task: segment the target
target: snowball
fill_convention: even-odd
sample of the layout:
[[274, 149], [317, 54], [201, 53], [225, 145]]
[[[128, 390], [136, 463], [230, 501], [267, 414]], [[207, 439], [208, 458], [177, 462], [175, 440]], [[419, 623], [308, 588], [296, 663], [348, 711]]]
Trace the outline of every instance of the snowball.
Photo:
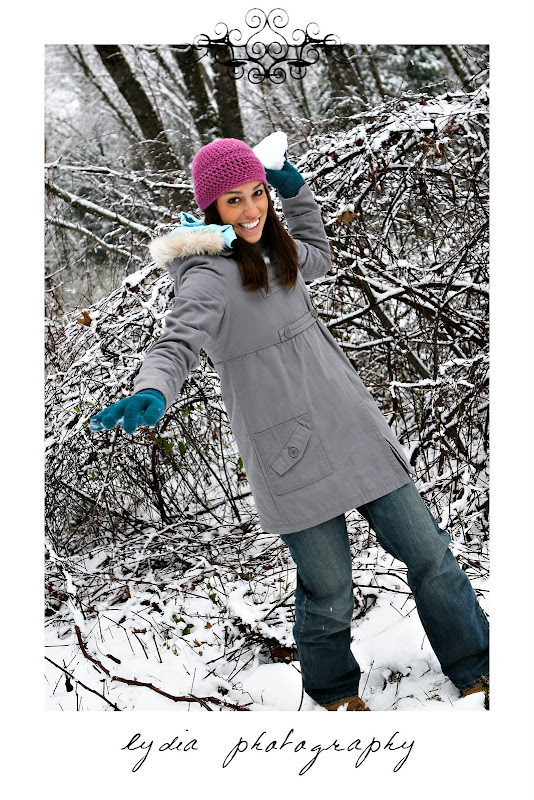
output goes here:
[[260, 160], [265, 168], [279, 170], [283, 169], [284, 159], [284, 155], [287, 150], [288, 143], [287, 136], [283, 131], [275, 131], [257, 144], [252, 150]]

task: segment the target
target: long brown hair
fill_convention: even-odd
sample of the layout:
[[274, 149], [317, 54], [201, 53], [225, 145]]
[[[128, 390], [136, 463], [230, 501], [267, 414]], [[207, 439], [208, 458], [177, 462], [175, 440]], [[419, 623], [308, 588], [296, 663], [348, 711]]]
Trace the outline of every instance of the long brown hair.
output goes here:
[[[281, 284], [286, 289], [293, 288], [296, 284], [298, 272], [298, 253], [295, 243], [283, 226], [274, 209], [269, 192], [266, 191], [268, 202], [267, 215], [260, 242], [266, 249], [270, 259], [276, 265], [276, 275], [282, 277]], [[260, 250], [256, 245], [247, 242], [238, 236], [231, 245], [240, 270], [243, 287], [250, 291], [256, 291], [263, 287], [268, 291], [269, 287], [267, 267]], [[205, 209], [205, 224], [223, 224], [216, 206], [215, 202]]]

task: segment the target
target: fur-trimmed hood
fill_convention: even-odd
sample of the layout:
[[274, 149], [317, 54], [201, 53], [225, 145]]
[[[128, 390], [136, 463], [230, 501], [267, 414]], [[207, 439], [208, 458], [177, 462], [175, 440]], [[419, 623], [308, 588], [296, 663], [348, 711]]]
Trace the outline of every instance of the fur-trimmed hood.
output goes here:
[[151, 256], [158, 266], [162, 266], [177, 258], [187, 257], [197, 255], [231, 255], [232, 242], [236, 239], [236, 235], [231, 225], [206, 225], [189, 214], [182, 212], [181, 219], [182, 225], [167, 235], [156, 238], [149, 246]]

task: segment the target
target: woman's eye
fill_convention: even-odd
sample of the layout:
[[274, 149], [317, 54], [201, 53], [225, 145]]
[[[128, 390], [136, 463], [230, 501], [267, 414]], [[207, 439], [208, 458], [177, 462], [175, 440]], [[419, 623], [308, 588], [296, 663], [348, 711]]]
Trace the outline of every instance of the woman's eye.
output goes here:
[[[238, 197], [232, 197], [228, 199], [228, 204], [232, 204], [233, 205], [237, 204], [240, 200], [240, 198]], [[264, 189], [260, 188], [254, 192], [252, 196], [259, 196], [263, 194], [263, 190]]]

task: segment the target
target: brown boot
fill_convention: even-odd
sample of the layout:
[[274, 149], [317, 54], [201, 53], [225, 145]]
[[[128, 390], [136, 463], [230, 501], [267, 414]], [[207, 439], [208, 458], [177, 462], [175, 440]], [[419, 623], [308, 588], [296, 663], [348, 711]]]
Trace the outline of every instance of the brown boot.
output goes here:
[[354, 696], [326, 705], [322, 705], [322, 707], [330, 711], [335, 711], [341, 706], [348, 703], [346, 710], [349, 711], [371, 711], [362, 700], [358, 696]]
[[486, 710], [489, 710], [489, 681], [485, 676], [481, 676], [482, 678], [481, 682], [470, 688], [461, 692], [461, 697], [465, 697], [471, 694], [480, 692], [484, 692], [484, 706]]

